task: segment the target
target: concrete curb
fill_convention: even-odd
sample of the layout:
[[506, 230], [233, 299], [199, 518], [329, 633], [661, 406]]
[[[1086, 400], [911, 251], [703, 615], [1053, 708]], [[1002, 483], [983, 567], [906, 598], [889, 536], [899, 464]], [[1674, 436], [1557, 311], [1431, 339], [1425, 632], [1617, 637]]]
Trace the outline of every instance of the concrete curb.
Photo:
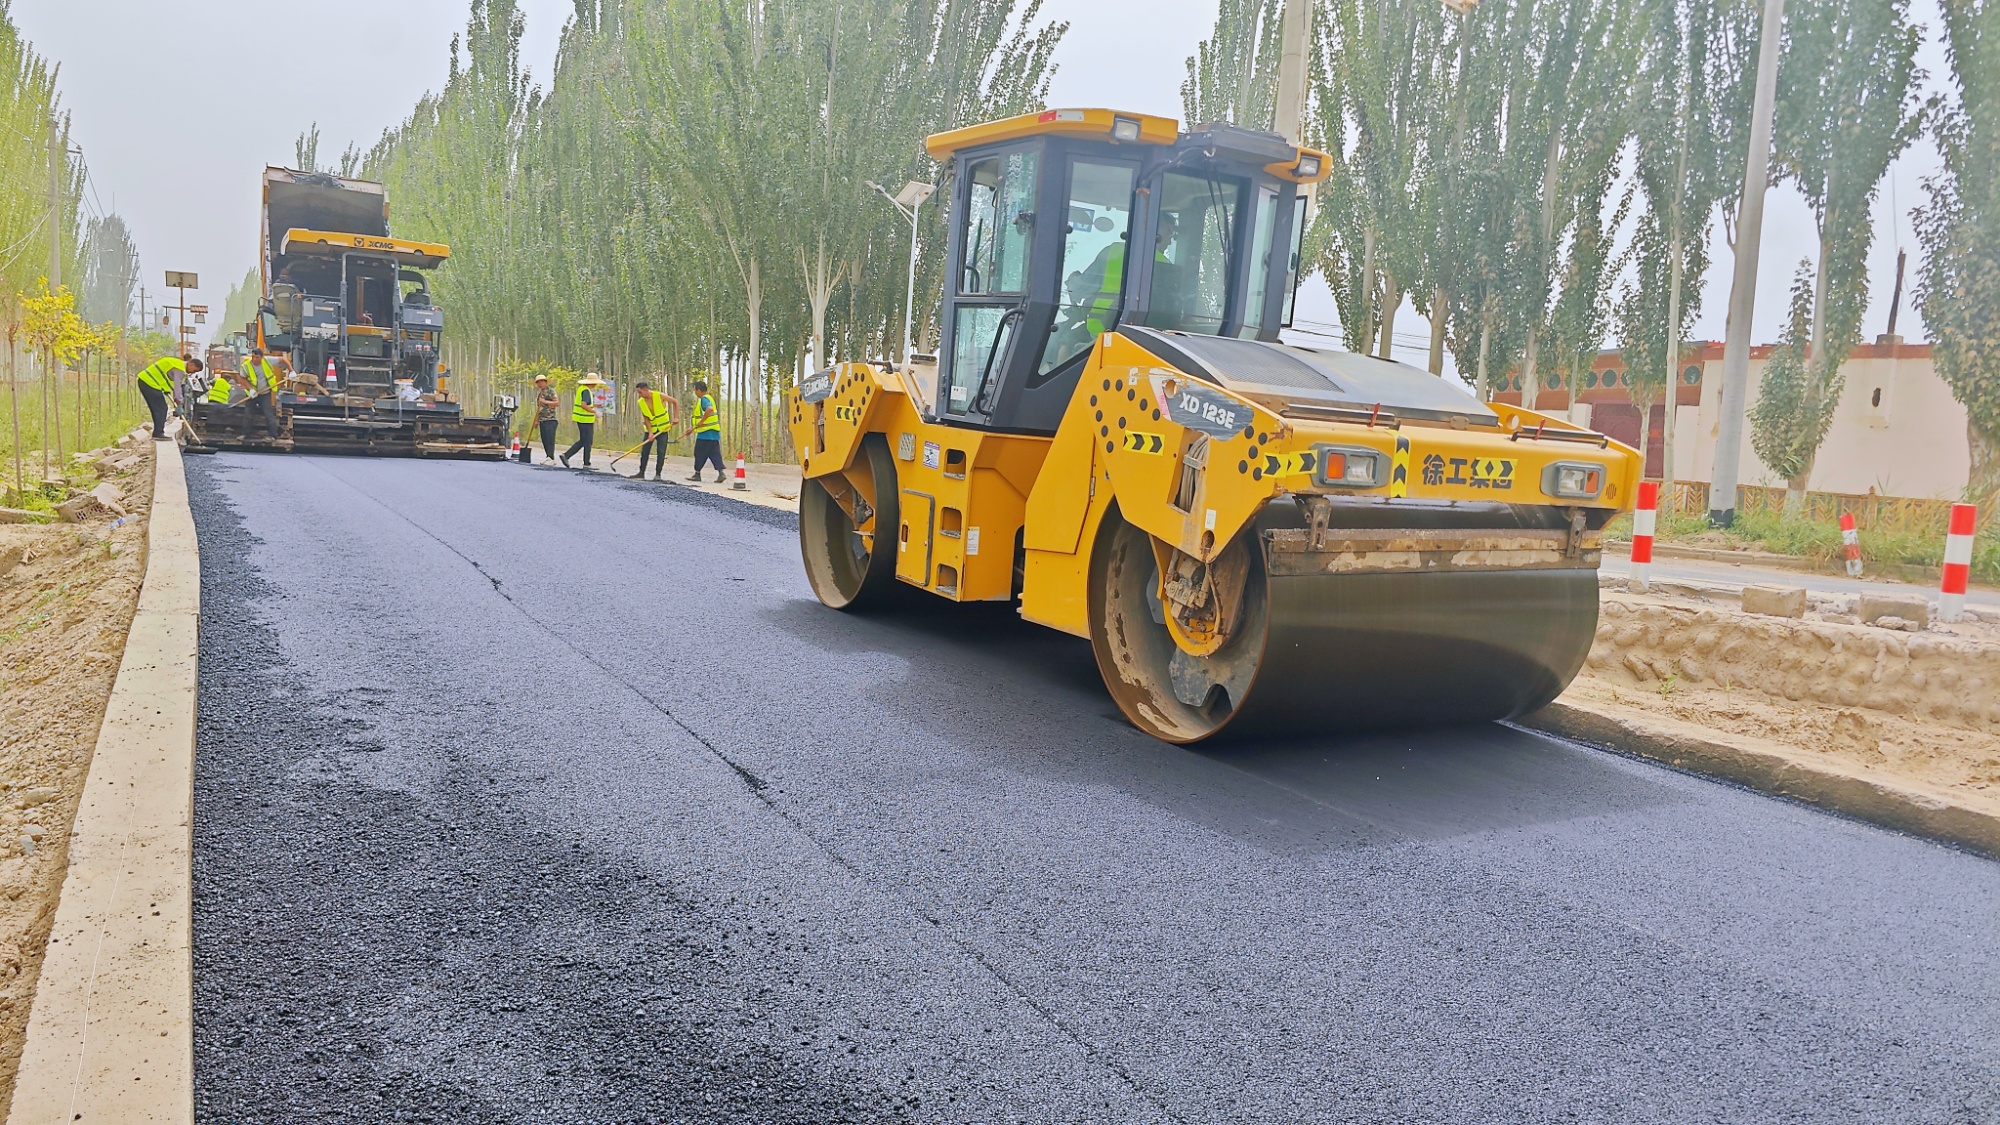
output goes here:
[[158, 442], [145, 577], [72, 832], [69, 864], [35, 998], [8, 1121], [10, 1125], [106, 1122], [191, 1125], [193, 1118], [191, 916], [191, 824], [200, 587], [199, 553], [179, 447]]
[[1842, 773], [1814, 769], [1776, 752], [1749, 745], [1718, 742], [1660, 724], [1635, 722], [1556, 701], [1543, 710], [1516, 720], [1522, 726], [1661, 762], [1683, 770], [1720, 778], [1903, 832], [1937, 840], [2000, 860], [2000, 816], [1951, 804], [1940, 797]]

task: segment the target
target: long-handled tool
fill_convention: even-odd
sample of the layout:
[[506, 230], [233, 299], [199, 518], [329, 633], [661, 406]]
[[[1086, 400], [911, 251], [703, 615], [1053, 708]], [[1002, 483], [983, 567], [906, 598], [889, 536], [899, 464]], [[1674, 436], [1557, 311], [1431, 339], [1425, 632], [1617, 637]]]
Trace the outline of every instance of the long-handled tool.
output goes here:
[[[619, 461], [652, 443], [659, 435], [649, 435], [639, 444], [613, 458], [608, 467], [614, 467]], [[670, 442], [674, 440], [672, 428], [664, 432]]]

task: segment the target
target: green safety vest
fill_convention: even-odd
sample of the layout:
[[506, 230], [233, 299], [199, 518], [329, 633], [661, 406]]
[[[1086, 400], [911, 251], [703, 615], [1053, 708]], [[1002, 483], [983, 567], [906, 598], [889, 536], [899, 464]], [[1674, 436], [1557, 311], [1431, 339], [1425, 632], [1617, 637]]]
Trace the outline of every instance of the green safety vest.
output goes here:
[[578, 424], [592, 424], [598, 419], [594, 409], [594, 398], [590, 386], [577, 386], [571, 419]]
[[[1126, 243], [1121, 241], [1112, 245], [1105, 257], [1103, 270], [1094, 284], [1098, 295], [1089, 302], [1085, 323], [1093, 337], [1108, 331], [1120, 300], [1124, 274]], [[1171, 264], [1164, 253], [1156, 251], [1156, 264]]]
[[1104, 261], [1104, 269], [1094, 284], [1098, 295], [1091, 300], [1085, 322], [1092, 336], [1098, 336], [1106, 331], [1117, 306], [1124, 268], [1126, 243], [1122, 242], [1112, 244]]
[[249, 394], [256, 394], [273, 388], [275, 384], [275, 372], [271, 367], [267, 358], [261, 361], [254, 357], [246, 357], [242, 364], [242, 370], [248, 381]]
[[141, 383], [163, 393], [171, 393], [173, 386], [173, 374], [178, 373], [184, 375], [187, 370], [186, 362], [177, 357], [169, 356], [160, 358], [141, 372], [138, 378]]
[[698, 396], [696, 414], [692, 431], [698, 436], [705, 434], [720, 434], [719, 414], [714, 401], [709, 395]]
[[230, 385], [226, 379], [218, 372], [210, 386], [206, 398], [208, 402], [227, 405], [231, 397]]
[[672, 422], [672, 413], [671, 402], [665, 395], [653, 394], [650, 406], [647, 396], [642, 395], [638, 397], [639, 410], [650, 435], [667, 432]]

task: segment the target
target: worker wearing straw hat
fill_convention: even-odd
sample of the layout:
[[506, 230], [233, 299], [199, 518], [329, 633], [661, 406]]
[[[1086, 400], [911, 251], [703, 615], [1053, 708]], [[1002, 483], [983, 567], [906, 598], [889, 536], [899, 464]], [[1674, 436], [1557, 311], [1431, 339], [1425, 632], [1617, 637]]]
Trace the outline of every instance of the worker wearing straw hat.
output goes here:
[[[534, 422], [544, 453], [545, 460], [553, 461], [556, 457], [556, 445], [559, 416], [560, 400], [545, 370], [534, 375], [536, 400]], [[523, 434], [531, 443], [535, 435]]]
[[577, 426], [579, 437], [559, 459], [565, 467], [570, 467], [570, 459], [581, 450], [584, 468], [591, 468], [591, 453], [594, 440], [594, 428], [597, 418], [597, 410], [594, 389], [608, 385], [597, 373], [591, 372], [578, 380], [572, 403], [572, 420]]

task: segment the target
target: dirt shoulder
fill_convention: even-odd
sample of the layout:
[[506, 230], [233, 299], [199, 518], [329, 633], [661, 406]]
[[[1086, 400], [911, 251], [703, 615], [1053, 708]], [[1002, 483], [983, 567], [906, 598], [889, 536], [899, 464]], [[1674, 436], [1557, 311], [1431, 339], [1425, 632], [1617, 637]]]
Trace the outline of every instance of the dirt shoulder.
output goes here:
[[109, 483], [114, 490], [98, 493], [126, 514], [95, 502], [73, 505], [76, 522], [0, 525], [0, 1106], [10, 1100], [32, 1001], [68, 861], [69, 836], [145, 574], [148, 513], [153, 489], [153, 449], [148, 439], [105, 450], [69, 470], [70, 492], [88, 493], [92, 486]]
[[[1914, 808], [1959, 808], [2000, 826], [2000, 622], [1978, 621], [1916, 629], [1859, 623], [1852, 597], [1813, 595], [1803, 618], [1746, 613], [1726, 591], [1671, 586], [1650, 595], [1604, 590], [1596, 643], [1582, 672], [1559, 702], [1567, 707], [1624, 725], [1631, 750], [1703, 770], [1739, 773], [1735, 780], [1785, 790], [1810, 800], [1910, 829], [1915, 824], [1853, 806], [1832, 779], [1862, 783], [1872, 804], [1893, 798]], [[1534, 724], [1564, 729], [1566, 720], [1552, 716]], [[1728, 766], [1726, 751], [1734, 749], [1742, 766]], [[1995, 850], [1961, 834], [1956, 841]]]

